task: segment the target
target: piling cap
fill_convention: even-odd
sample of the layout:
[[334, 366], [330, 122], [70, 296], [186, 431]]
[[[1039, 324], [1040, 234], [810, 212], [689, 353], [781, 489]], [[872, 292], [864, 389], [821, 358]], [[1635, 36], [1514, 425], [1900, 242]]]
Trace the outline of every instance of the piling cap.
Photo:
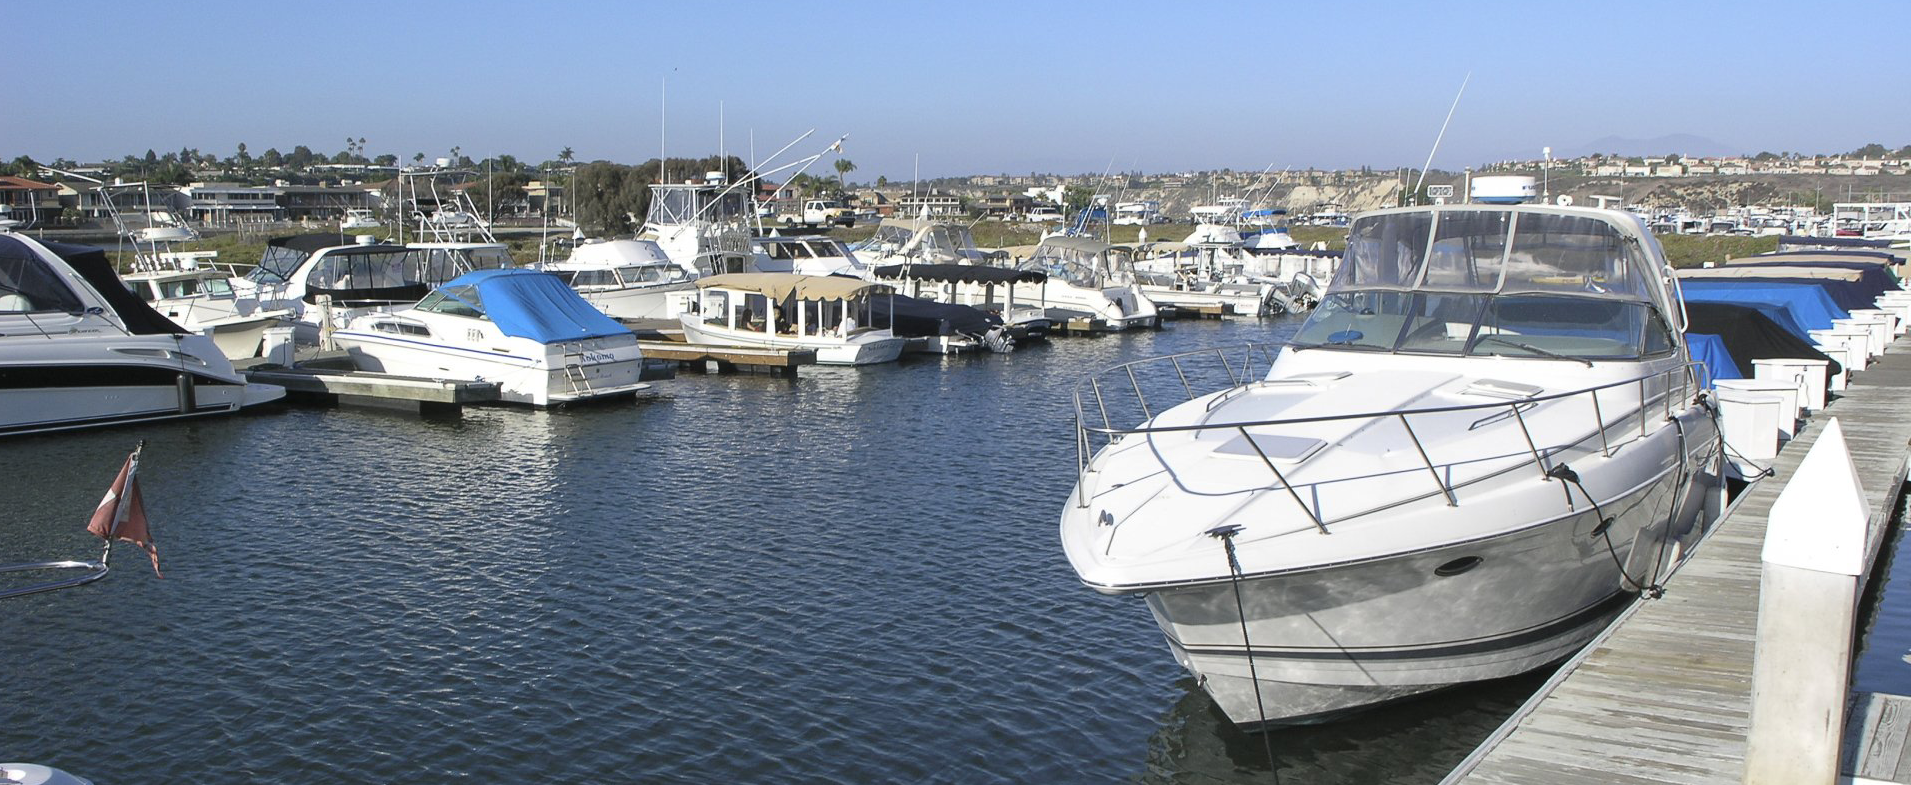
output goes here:
[[1765, 563], [1809, 569], [1821, 572], [1854, 576], [1863, 574], [1870, 514], [1869, 505], [1837, 419], [1832, 417], [1770, 509], [1762, 559]]

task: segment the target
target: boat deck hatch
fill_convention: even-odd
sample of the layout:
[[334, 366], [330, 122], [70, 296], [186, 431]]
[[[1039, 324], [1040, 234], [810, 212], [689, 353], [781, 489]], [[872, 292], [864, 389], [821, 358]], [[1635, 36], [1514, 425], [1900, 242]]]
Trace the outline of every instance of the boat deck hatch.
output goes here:
[[1268, 434], [1249, 434], [1254, 441], [1251, 445], [1244, 436], [1238, 435], [1214, 449], [1215, 454], [1259, 459], [1264, 454], [1268, 460], [1286, 463], [1298, 463], [1312, 456], [1327, 444], [1319, 439]]
[[1534, 385], [1495, 379], [1477, 379], [1467, 386], [1461, 393], [1508, 399], [1522, 399], [1534, 397], [1543, 392], [1544, 388]]

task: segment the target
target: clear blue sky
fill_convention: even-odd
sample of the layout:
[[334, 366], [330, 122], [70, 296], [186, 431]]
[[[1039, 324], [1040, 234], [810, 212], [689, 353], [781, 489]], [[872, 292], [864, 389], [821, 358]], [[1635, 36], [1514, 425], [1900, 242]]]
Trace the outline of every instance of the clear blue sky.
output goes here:
[[116, 2], [8, 3], [12, 109], [0, 124], [0, 157], [93, 159], [191, 146], [226, 156], [242, 141], [253, 154], [305, 144], [328, 155], [362, 135], [371, 154], [509, 154], [539, 162], [570, 145], [580, 160], [642, 161], [658, 154], [660, 97], [667, 81], [668, 153], [705, 156], [718, 150], [720, 102], [727, 149], [762, 157], [809, 128], [817, 132], [793, 151], [816, 152], [841, 133], [857, 179], [908, 179], [919, 155], [922, 175], [1123, 170], [1420, 165], [1465, 74], [1473, 74], [1434, 166], [1450, 168], [1580, 146], [1599, 138], [1695, 134], [1743, 151], [1841, 152], [1875, 141], [1894, 148], [1911, 142], [1911, 109], [1904, 87], [1911, 2], [1394, 2], [1220, 3], [772, 2], [130, 2]]

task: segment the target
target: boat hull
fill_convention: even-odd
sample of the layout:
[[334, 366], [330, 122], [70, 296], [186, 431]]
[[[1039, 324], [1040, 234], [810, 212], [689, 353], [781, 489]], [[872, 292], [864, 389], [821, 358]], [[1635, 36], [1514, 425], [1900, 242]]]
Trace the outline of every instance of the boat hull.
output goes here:
[[639, 381], [644, 365], [633, 339], [628, 346], [603, 352], [604, 358], [576, 363], [574, 368], [556, 364], [544, 357], [532, 357], [430, 344], [374, 332], [351, 330], [334, 333], [333, 341], [352, 356], [355, 365], [361, 370], [405, 376], [486, 381], [497, 383], [500, 401], [543, 407], [633, 394], [649, 387]]
[[834, 365], [861, 365], [885, 363], [897, 360], [906, 344], [905, 340], [886, 333], [867, 333], [842, 339], [819, 340], [801, 337], [767, 335], [757, 331], [737, 330], [707, 325], [690, 314], [680, 319], [688, 342], [709, 345], [747, 346], [815, 351], [817, 364]]
[[[209, 340], [201, 336], [163, 337], [144, 336], [64, 337], [56, 341], [21, 342], [9, 345], [0, 366], [0, 435], [24, 434], [231, 413], [249, 405], [275, 400], [284, 394], [283, 388], [245, 383], [215, 351]], [[206, 359], [206, 363], [177, 359], [179, 354]]]

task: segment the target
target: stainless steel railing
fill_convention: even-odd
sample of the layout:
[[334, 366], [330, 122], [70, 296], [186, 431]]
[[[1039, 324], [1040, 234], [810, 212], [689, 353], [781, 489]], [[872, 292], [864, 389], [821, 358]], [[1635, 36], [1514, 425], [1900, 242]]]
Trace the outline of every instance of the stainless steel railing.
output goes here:
[[[1273, 477], [1323, 534], [1331, 522], [1306, 501], [1246, 429], [1342, 421], [1392, 419], [1398, 421], [1448, 506], [1459, 506], [1456, 488], [1429, 454], [1409, 418], [1472, 411], [1489, 413], [1469, 426], [1474, 428], [1511, 418], [1517, 423], [1530, 459], [1489, 477], [1532, 464], [1544, 480], [1550, 481], [1548, 458], [1597, 438], [1600, 454], [1609, 457], [1617, 446], [1610, 432], [1619, 428], [1630, 434], [1630, 420], [1637, 415], [1639, 439], [1650, 435], [1653, 409], [1668, 420], [1696, 400], [1699, 389], [1698, 363], [1691, 361], [1636, 377], [1558, 393], [1510, 397], [1505, 400], [1470, 404], [1214, 424], [1158, 425], [1154, 421], [1163, 401], [1162, 389], [1146, 390], [1149, 384], [1183, 395], [1176, 405], [1209, 395], [1206, 412], [1258, 386], [1286, 385], [1297, 380], [1262, 380], [1255, 370], [1270, 368], [1281, 344], [1248, 344], [1237, 347], [1220, 347], [1137, 360], [1112, 366], [1081, 379], [1074, 391], [1077, 461], [1076, 506], [1088, 507], [1087, 480], [1095, 471], [1094, 458], [1099, 449], [1130, 436], [1222, 430], [1236, 430]], [[1584, 397], [1591, 403], [1593, 426], [1561, 442], [1536, 439], [1525, 415], [1541, 403]], [[1609, 422], [1605, 415], [1607, 402], [1627, 407]], [[1119, 414], [1140, 415], [1133, 425], [1116, 425]], [[1623, 394], [1624, 403], [1604, 400]], [[1615, 392], [1631, 387], [1636, 396]]]

